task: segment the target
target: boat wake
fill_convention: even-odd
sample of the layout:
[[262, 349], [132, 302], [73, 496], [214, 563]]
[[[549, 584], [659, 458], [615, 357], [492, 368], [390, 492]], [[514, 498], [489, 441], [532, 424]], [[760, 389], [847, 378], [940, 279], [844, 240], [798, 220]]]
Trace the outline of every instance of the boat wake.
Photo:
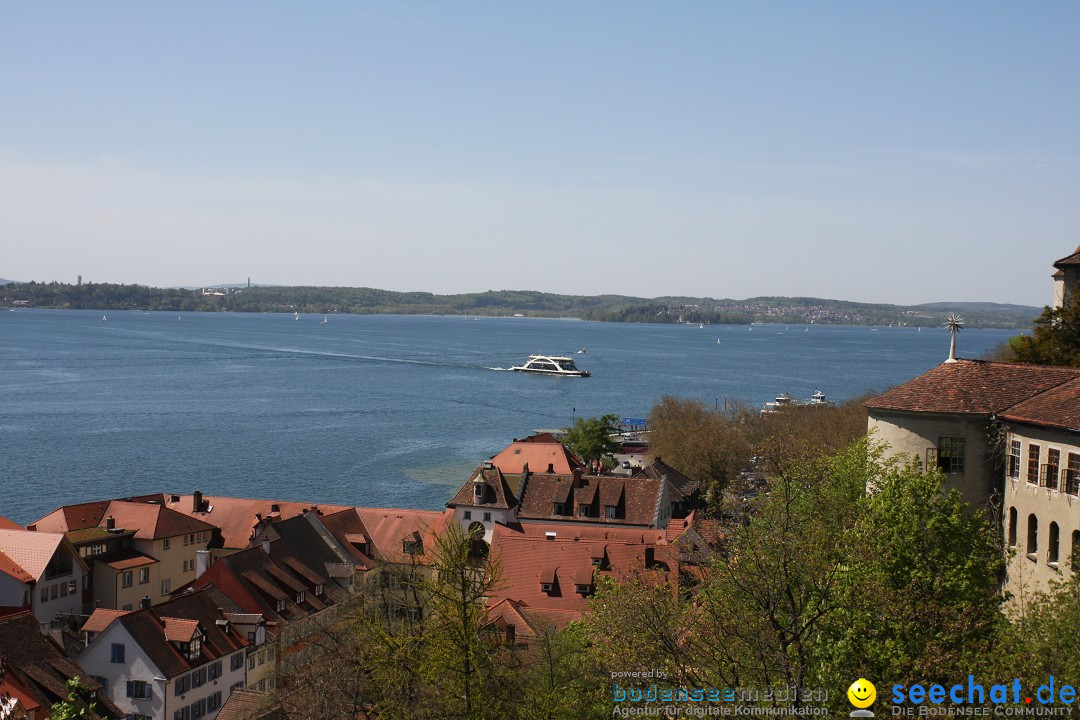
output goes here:
[[485, 370], [486, 369], [494, 371], [510, 371], [513, 369], [512, 368], [490, 367], [485, 366]]

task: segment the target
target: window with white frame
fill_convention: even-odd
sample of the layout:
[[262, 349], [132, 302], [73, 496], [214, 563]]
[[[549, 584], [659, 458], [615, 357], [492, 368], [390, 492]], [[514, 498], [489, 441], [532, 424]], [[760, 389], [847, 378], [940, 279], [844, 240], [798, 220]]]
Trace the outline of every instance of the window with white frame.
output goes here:
[[964, 438], [950, 437], [939, 437], [938, 442], [937, 465], [945, 474], [964, 473], [964, 452], [965, 442]]
[[1008, 478], [1018, 479], [1020, 475], [1021, 461], [1021, 443], [1018, 439], [1010, 442], [1008, 461], [1007, 465]]

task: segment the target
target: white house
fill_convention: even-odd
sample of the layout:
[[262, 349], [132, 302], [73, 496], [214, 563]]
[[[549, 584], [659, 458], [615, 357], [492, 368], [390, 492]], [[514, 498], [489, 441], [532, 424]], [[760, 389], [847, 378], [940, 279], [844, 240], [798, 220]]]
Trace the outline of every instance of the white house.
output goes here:
[[81, 614], [89, 596], [87, 565], [63, 534], [7, 529], [0, 529], [0, 606], [31, 608], [38, 621], [44, 623], [51, 621], [59, 614]]
[[77, 661], [103, 688], [108, 697], [133, 720], [195, 720], [214, 717], [234, 689], [245, 686], [245, 632], [231, 623], [208, 592], [200, 591], [185, 594], [154, 607], [100, 619], [92, 615], [85, 630], [95, 633]]

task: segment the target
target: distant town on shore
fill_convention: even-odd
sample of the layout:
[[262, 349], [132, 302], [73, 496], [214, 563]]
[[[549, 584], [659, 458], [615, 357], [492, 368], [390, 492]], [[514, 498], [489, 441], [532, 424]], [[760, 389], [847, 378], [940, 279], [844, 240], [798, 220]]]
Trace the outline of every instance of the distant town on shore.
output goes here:
[[374, 314], [414, 314], [474, 316], [573, 317], [585, 320], [615, 322], [712, 324], [746, 324], [758, 322], [929, 327], [943, 325], [949, 313], [963, 312], [968, 327], [1030, 328], [1041, 307], [985, 302], [940, 302], [906, 306], [803, 297], [757, 297], [740, 300], [667, 296], [652, 299], [619, 295], [567, 295], [534, 291], [505, 290], [449, 295], [355, 287], [268, 286], [247, 284], [192, 288], [155, 288], [141, 285], [83, 282], [52, 283], [0, 281], [0, 307], [113, 310], [271, 312]]

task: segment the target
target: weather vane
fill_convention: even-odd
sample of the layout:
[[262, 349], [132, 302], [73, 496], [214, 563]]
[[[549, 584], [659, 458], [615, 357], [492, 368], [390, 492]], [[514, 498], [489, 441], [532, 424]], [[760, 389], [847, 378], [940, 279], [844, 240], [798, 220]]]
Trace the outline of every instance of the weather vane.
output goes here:
[[949, 357], [945, 362], [949, 363], [953, 363], [957, 362], [956, 354], [956, 338], [958, 333], [963, 327], [963, 319], [959, 314], [953, 313], [947, 316], [945, 327], [950, 331], [951, 339]]

